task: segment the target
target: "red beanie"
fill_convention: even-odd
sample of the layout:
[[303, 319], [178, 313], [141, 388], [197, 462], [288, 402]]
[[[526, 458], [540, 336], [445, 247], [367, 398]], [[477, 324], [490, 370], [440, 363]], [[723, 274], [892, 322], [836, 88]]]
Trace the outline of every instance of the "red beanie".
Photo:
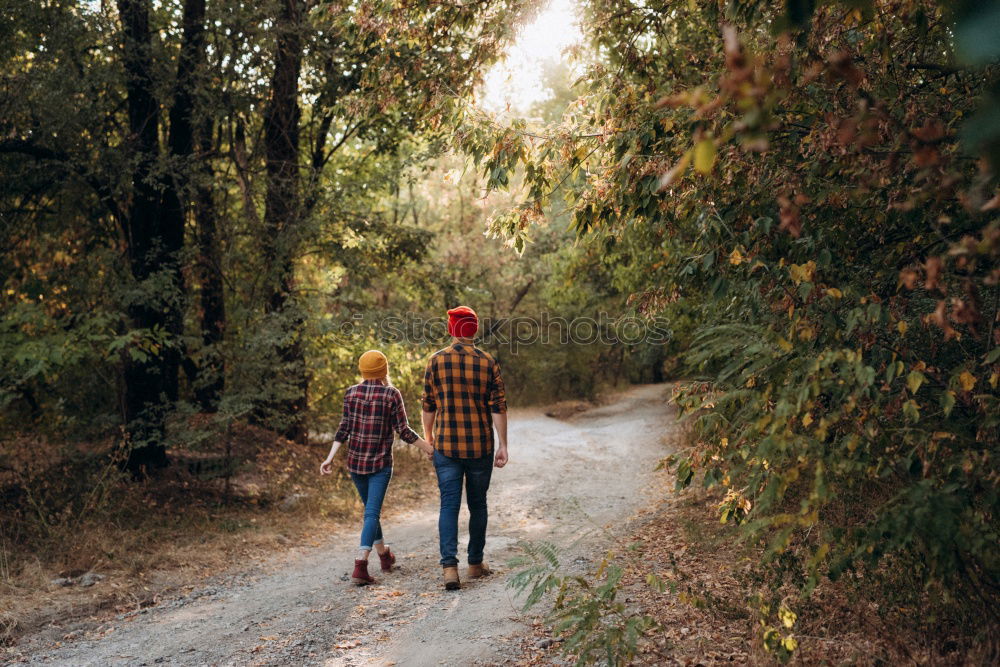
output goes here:
[[475, 312], [471, 308], [464, 306], [460, 306], [447, 311], [449, 319], [448, 324], [448, 333], [452, 336], [458, 338], [473, 338], [478, 330], [478, 317]]

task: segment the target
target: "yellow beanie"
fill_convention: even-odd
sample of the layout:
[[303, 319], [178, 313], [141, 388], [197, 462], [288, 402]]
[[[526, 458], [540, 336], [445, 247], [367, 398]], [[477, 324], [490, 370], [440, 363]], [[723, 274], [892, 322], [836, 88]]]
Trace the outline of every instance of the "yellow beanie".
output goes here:
[[361, 355], [358, 366], [362, 376], [365, 379], [380, 379], [387, 375], [388, 366], [387, 359], [384, 354], [376, 350], [370, 350]]

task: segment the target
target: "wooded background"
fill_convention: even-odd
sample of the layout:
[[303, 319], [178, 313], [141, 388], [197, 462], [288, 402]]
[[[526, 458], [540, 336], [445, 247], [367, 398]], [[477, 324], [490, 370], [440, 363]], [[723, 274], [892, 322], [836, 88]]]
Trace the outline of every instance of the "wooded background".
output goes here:
[[[378, 346], [389, 354], [393, 377], [414, 409], [423, 359], [444, 340], [380, 341], [372, 324], [389, 315], [435, 316], [462, 302], [489, 318], [633, 316], [667, 318], [673, 335], [666, 344], [496, 347], [514, 402], [589, 396], [616, 382], [683, 378], [676, 399], [694, 421], [690, 449], [674, 459], [680, 487], [694, 482], [723, 488], [722, 520], [739, 522], [768, 546], [761, 581], [792, 581], [806, 594], [824, 578], [848, 578], [894, 608], [938, 605], [949, 628], [968, 635], [997, 620], [1000, 556], [997, 383], [1000, 376], [998, 170], [1000, 163], [1000, 3], [920, 0], [581, 2], [585, 43], [547, 73], [552, 98], [520, 118], [486, 113], [475, 105], [475, 88], [537, 6], [527, 2], [145, 0], [3, 0], [0, 29], [0, 428], [4, 543], [23, 550], [79, 509], [74, 500], [30, 491], [48, 473], [36, 463], [76, 456], [118, 456], [129, 480], [167, 466], [174, 451], [217, 450], [231, 429], [249, 424], [300, 442], [334, 422], [360, 352]], [[791, 654], [776, 631], [772, 649]], [[343, 324], [365, 319], [346, 337]]]

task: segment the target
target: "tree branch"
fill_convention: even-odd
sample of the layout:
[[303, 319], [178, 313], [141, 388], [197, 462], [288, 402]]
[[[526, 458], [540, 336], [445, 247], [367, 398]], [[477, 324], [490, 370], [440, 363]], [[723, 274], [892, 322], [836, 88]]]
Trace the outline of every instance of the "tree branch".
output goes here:
[[97, 195], [99, 199], [107, 208], [116, 222], [124, 228], [125, 221], [121, 209], [113, 196], [111, 187], [106, 183], [89, 172], [85, 167], [74, 162], [68, 153], [37, 145], [33, 142], [22, 139], [7, 139], [0, 142], [0, 154], [23, 154], [39, 160], [55, 162], [63, 166], [70, 172], [81, 178]]

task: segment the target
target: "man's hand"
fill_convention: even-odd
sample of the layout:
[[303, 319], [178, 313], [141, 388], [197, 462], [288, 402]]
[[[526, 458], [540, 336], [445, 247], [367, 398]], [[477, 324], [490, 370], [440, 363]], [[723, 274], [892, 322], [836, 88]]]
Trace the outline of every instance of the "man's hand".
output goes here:
[[414, 443], [429, 459], [433, 458], [434, 448], [430, 439], [424, 438], [418, 438]]
[[508, 460], [507, 431], [507, 412], [501, 412], [492, 414], [493, 423], [497, 432], [497, 439], [499, 444], [494, 462], [496, 468], [502, 468], [507, 464]]

